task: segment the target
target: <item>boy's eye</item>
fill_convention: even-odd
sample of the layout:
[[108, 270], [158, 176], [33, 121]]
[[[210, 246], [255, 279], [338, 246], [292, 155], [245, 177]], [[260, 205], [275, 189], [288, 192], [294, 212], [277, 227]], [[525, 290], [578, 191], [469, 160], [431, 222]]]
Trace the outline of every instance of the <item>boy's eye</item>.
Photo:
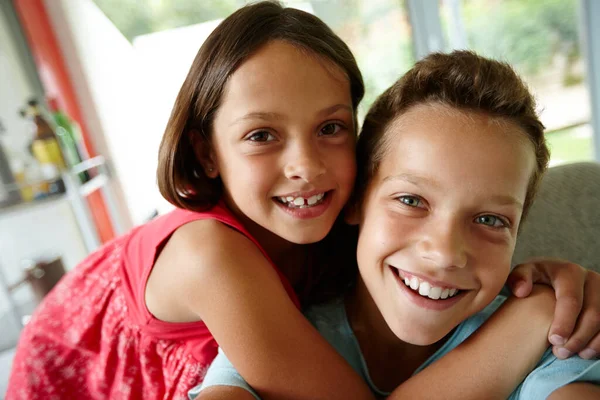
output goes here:
[[245, 139], [252, 142], [267, 142], [271, 141], [275, 139], [274, 135], [273, 135], [267, 131], [257, 131], [247, 135]]
[[504, 220], [499, 217], [492, 215], [483, 215], [476, 218], [476, 222], [480, 224], [485, 225], [496, 228], [499, 228], [508, 227], [508, 225]]
[[398, 196], [397, 198], [400, 202], [410, 207], [419, 207], [423, 204], [422, 203], [421, 199], [415, 196], [408, 195]]
[[324, 136], [332, 136], [338, 133], [341, 129], [341, 128], [340, 124], [336, 123], [329, 123], [324, 126], [321, 129], [320, 133]]

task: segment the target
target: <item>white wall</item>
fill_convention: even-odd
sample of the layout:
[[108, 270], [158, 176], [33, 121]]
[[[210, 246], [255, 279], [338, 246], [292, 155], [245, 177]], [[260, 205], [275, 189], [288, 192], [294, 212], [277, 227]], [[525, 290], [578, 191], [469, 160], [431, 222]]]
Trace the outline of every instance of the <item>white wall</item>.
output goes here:
[[80, 105], [96, 150], [108, 159], [115, 173], [117, 194], [121, 201], [122, 213], [127, 218], [124, 222], [125, 228], [141, 223], [156, 206], [154, 199], [158, 196], [155, 181], [155, 169], [151, 162], [156, 159], [155, 143], [145, 132], [142, 98], [135, 96], [139, 90], [138, 70], [135, 65], [132, 46], [97, 7], [92, 0], [46, 0], [45, 4], [62, 51]]

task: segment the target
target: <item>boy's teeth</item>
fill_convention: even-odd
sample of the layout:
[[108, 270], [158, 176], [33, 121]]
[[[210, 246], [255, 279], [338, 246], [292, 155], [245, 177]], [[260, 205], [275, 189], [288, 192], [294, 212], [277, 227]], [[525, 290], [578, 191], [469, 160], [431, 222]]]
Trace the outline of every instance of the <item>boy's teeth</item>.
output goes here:
[[299, 206], [304, 205], [304, 198], [300, 197], [298, 197], [293, 200], [293, 204]]
[[435, 300], [446, 299], [455, 295], [460, 291], [455, 288], [452, 289], [432, 286], [429, 282], [424, 281], [420, 281], [417, 277], [413, 276], [411, 277], [404, 277], [404, 282], [406, 286], [419, 293], [419, 295]]
[[432, 287], [429, 292], [428, 297], [434, 300], [438, 300], [441, 296], [442, 288], [440, 287]]
[[422, 282], [419, 287], [419, 291], [418, 291], [421, 296], [423, 296], [427, 297], [431, 288], [430, 284], [427, 282]]
[[285, 201], [290, 202], [294, 201], [294, 197], [289, 196], [285, 198]]
[[313, 205], [317, 203], [318, 199], [317, 195], [314, 195], [307, 199], [307, 204], [309, 205]]
[[418, 278], [417, 278], [413, 276], [410, 281], [410, 285], [411, 289], [416, 290], [419, 288], [419, 282]]

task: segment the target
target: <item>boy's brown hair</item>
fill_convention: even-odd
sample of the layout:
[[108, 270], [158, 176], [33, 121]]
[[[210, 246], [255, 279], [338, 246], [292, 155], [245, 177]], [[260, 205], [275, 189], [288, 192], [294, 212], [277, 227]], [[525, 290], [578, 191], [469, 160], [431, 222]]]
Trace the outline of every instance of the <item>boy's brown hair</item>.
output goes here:
[[220, 104], [224, 88], [229, 78], [248, 57], [269, 41], [282, 40], [292, 44], [339, 67], [349, 79], [352, 102], [355, 111], [364, 94], [363, 80], [355, 59], [347, 46], [323, 21], [311, 14], [292, 8], [285, 8], [276, 2], [265, 1], [243, 7], [225, 19], [210, 35], [200, 49], [178, 94], [160, 146], [157, 174], [159, 190], [165, 199], [178, 207], [198, 211], [208, 209], [217, 203], [222, 193], [222, 183], [219, 178], [211, 179], [206, 175], [197, 158], [190, 133], [200, 135], [195, 141], [200, 143], [203, 151], [208, 151], [213, 133], [212, 125], [215, 112]]
[[365, 119], [357, 146], [358, 167], [354, 201], [359, 203], [371, 178], [375, 175], [387, 149], [385, 137], [387, 129], [394, 120], [414, 105], [431, 103], [446, 105], [459, 110], [479, 112], [514, 123], [520, 127], [534, 146], [536, 159], [536, 169], [530, 180], [523, 211], [524, 218], [534, 198], [541, 176], [546, 169], [549, 159], [549, 151], [545, 142], [543, 125], [536, 114], [535, 101], [524, 82], [508, 64], [486, 58], [469, 51], [455, 51], [448, 54], [434, 53], [417, 62], [414, 67], [381, 95], [371, 107]]

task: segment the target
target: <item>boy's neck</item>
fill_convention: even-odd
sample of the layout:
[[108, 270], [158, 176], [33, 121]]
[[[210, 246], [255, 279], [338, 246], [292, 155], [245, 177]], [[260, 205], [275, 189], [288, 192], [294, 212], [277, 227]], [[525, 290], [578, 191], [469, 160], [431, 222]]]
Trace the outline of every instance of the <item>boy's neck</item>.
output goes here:
[[428, 346], [419, 346], [404, 342], [391, 331], [369, 293], [363, 282], [359, 277], [356, 285], [352, 292], [345, 298], [346, 309], [350, 325], [359, 343], [361, 351], [366, 362], [371, 380], [381, 390], [390, 392], [403, 382], [410, 378], [415, 371], [440, 348], [444, 341], [440, 341]]

